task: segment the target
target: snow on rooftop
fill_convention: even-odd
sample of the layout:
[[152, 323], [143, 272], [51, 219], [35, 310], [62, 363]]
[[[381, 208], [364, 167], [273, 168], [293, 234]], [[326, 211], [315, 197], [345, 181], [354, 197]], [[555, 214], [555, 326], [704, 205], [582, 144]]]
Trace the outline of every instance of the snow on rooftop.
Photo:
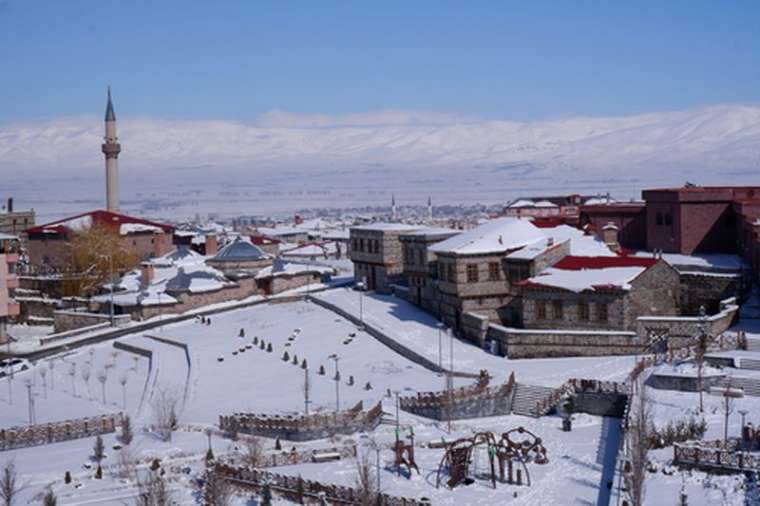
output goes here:
[[[676, 266], [681, 266], [711, 268], [726, 270], [739, 270], [744, 266], [744, 262], [738, 255], [728, 254], [699, 254], [689, 255], [669, 253], [663, 253], [661, 258], [671, 265]], [[654, 258], [654, 253], [645, 251], [636, 251], [633, 256], [643, 258]]]
[[0, 240], [14, 240], [18, 239], [18, 237], [14, 235], [0, 232]]
[[138, 223], [122, 223], [120, 226], [120, 235], [128, 235], [134, 233], [150, 232], [153, 233], [162, 233], [164, 230], [156, 226]]
[[462, 232], [461, 230], [442, 227], [427, 227], [403, 233], [403, 235], [408, 236], [440, 236], [453, 235], [458, 234]]
[[259, 234], [277, 237], [289, 235], [305, 234], [309, 231], [307, 229], [299, 227], [285, 226], [277, 226], [275, 227], [258, 227], [257, 230]]
[[600, 257], [610, 257], [617, 256], [604, 243], [593, 236], [584, 234], [582, 230], [566, 225], [560, 225], [556, 227], [546, 228], [539, 229], [546, 237], [529, 245], [524, 248], [511, 253], [506, 257], [512, 259], [531, 260], [537, 257], [544, 252], [554, 247], [559, 244], [570, 241], [570, 255], [575, 256]]
[[248, 239], [238, 236], [231, 242], [222, 248], [211, 260], [223, 262], [228, 261], [232, 262], [243, 261], [261, 260], [271, 258], [259, 248], [253, 244]]
[[377, 222], [363, 225], [358, 225], [351, 228], [357, 230], [382, 231], [407, 231], [416, 230], [423, 227], [401, 223]]
[[310, 257], [336, 255], [338, 248], [337, 243], [330, 241], [325, 241], [327, 242], [308, 244], [289, 249], [282, 252], [285, 256], [293, 256]]
[[528, 279], [520, 283], [528, 286], [537, 285], [564, 289], [575, 292], [580, 292], [586, 290], [594, 290], [598, 288], [605, 288], [614, 287], [626, 290], [630, 290], [630, 282], [646, 270], [646, 267], [631, 266], [633, 267], [614, 267], [594, 269], [569, 270], [554, 268], [547, 269], [537, 276]]
[[287, 276], [292, 276], [311, 273], [322, 274], [335, 274], [335, 268], [313, 264], [308, 264], [288, 261], [280, 259], [276, 259], [272, 266], [261, 269], [256, 275], [256, 279], [262, 279], [270, 277]]
[[545, 234], [528, 220], [516, 218], [507, 217], [488, 221], [482, 225], [445, 240], [430, 247], [430, 251], [437, 253], [472, 254], [479, 254], [500, 253], [508, 250], [520, 248], [539, 241], [545, 239]]

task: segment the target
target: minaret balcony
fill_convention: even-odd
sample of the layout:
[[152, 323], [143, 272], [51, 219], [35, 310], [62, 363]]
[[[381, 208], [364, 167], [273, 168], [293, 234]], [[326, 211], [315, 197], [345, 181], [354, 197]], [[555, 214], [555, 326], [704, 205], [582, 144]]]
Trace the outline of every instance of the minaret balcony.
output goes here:
[[121, 147], [119, 143], [103, 143], [102, 146], [102, 152], [108, 157], [117, 157], [121, 150]]

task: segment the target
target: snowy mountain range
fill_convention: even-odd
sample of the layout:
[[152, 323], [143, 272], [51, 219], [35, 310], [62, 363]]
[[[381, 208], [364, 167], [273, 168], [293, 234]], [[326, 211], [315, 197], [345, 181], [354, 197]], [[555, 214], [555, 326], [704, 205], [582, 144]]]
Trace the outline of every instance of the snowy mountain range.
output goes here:
[[[401, 187], [447, 185], [497, 185], [514, 190], [544, 188], [611, 190], [624, 187], [631, 194], [646, 186], [680, 184], [687, 180], [698, 183], [760, 182], [760, 106], [721, 105], [697, 109], [619, 117], [580, 117], [546, 121], [522, 122], [487, 120], [449, 115], [395, 111], [341, 116], [292, 114], [274, 110], [251, 123], [221, 120], [182, 120], [118, 117], [121, 148], [120, 167], [124, 178], [148, 177], [169, 181], [206, 177], [223, 178], [227, 183], [261, 181], [273, 187], [312, 180], [323, 186], [345, 184], [350, 181]], [[0, 125], [0, 176], [20, 183], [43, 174], [64, 177], [74, 177], [96, 173], [100, 178], [104, 160], [100, 151], [103, 125], [100, 117], [69, 117], [44, 122]]]

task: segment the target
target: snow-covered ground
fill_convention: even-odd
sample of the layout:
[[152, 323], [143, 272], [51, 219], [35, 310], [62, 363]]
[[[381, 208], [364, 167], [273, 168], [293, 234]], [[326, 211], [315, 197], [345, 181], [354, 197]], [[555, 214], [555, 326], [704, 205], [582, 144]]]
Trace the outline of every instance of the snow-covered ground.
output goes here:
[[[243, 411], [296, 414], [304, 411], [302, 360], [309, 365], [311, 411], [333, 411], [336, 405], [335, 361], [329, 357], [337, 354], [341, 378], [338, 392], [342, 410], [361, 400], [368, 406], [382, 400], [386, 422], [373, 432], [296, 445], [315, 448], [354, 442], [364, 449], [373, 440], [380, 448], [382, 490], [401, 496], [431, 498], [434, 504], [448, 505], [537, 504], [606, 504], [609, 459], [617, 445], [616, 420], [576, 414], [572, 433], [561, 432], [559, 417], [527, 418], [516, 415], [454, 422], [451, 434], [444, 424], [400, 412], [401, 429], [414, 428], [418, 445], [415, 452], [421, 475], [397, 476], [392, 466], [395, 405], [387, 390], [403, 394], [444, 388], [444, 378], [394, 352], [349, 321], [312, 302], [267, 303], [210, 316], [210, 326], [193, 319], [124, 337], [117, 341], [152, 351], [152, 360], [114, 348], [113, 341], [77, 349], [37, 362], [32, 369], [0, 383], [0, 428], [28, 423], [29, 414], [27, 379], [33, 395], [36, 420], [40, 422], [123, 411], [130, 414], [137, 434], [129, 452], [143, 461], [160, 456], [180, 504], [197, 504], [192, 481], [200, 474], [207, 441], [202, 429], [216, 425], [219, 415]], [[29, 486], [23, 493], [22, 505], [52, 486], [62, 504], [130, 504], [134, 485], [116, 476], [118, 453], [114, 434], [106, 437], [105, 479], [94, 480], [91, 458], [93, 438], [0, 453], [0, 464], [13, 459]], [[548, 450], [549, 464], [530, 464], [532, 487], [498, 484], [495, 490], [482, 479], [453, 491], [435, 487], [435, 476], [443, 451], [424, 448], [424, 442], [467, 436], [484, 429], [498, 433], [523, 425], [541, 437]], [[442, 353], [446, 365], [453, 344], [455, 369], [474, 372], [486, 367], [498, 382], [514, 371], [519, 381], [556, 387], [571, 377], [622, 380], [633, 365], [634, 357], [614, 357], [514, 360], [494, 356], [469, 343], [444, 336]], [[433, 362], [438, 361], [438, 329], [436, 320], [408, 303], [391, 295], [361, 294], [364, 323], [375, 326]], [[684, 477], [690, 505], [744, 504], [743, 479], [693, 472]], [[662, 474], [672, 455], [672, 448], [651, 452], [659, 470], [647, 476], [647, 505], [674, 504], [681, 487], [681, 473]], [[179, 429], [168, 444], [161, 441], [146, 429], [153, 423], [152, 400], [163, 387], [173, 390], [179, 396]], [[656, 425], [696, 415], [697, 394], [649, 389]], [[305, 464], [275, 468], [275, 472], [347, 485], [355, 484], [355, 462], [347, 460], [328, 464]], [[707, 439], [719, 439], [723, 432], [722, 398], [705, 395]], [[339, 287], [316, 295], [358, 316], [360, 293]], [[760, 398], [737, 399], [729, 423], [729, 435], [739, 434], [739, 409], [747, 409], [753, 422], [760, 412]], [[232, 453], [234, 443], [217, 435], [211, 440], [216, 455]], [[271, 354], [252, 344], [254, 338], [273, 344]], [[281, 360], [285, 351], [298, 357], [298, 365]], [[757, 337], [752, 322], [743, 326], [751, 339]], [[106, 371], [105, 395], [98, 379], [98, 371]], [[71, 470], [75, 482], [65, 486], [62, 476]], [[486, 456], [476, 453], [476, 464], [483, 469]], [[673, 369], [679, 374], [690, 375], [689, 365]], [[741, 375], [758, 378], [759, 372], [741, 370]], [[255, 504], [240, 496], [237, 504]], [[456, 386], [469, 384], [471, 380], [460, 379]], [[274, 441], [266, 440], [265, 446], [272, 450]], [[325, 376], [316, 373], [324, 365]], [[88, 381], [81, 373], [90, 370]], [[8, 385], [13, 391], [9, 404]]]

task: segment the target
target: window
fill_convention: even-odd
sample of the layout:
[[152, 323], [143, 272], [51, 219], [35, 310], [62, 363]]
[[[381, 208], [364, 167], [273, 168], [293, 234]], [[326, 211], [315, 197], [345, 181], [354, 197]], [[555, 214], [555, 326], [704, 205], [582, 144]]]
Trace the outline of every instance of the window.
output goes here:
[[494, 281], [496, 281], [500, 279], [500, 264], [497, 262], [493, 262], [489, 263], [489, 280]]
[[542, 301], [536, 301], [536, 308], [537, 318], [540, 319], [546, 319], [547, 315], [546, 306], [546, 302], [541, 300]]
[[442, 280], [446, 279], [445, 278], [445, 265], [443, 264], [439, 264], [438, 267], [438, 278]]
[[581, 321], [588, 321], [590, 313], [589, 312], [589, 307], [588, 303], [584, 302], [579, 302], [577, 308], [578, 306], [578, 319]]
[[466, 269], [467, 275], [467, 283], [473, 283], [478, 282], [479, 278], [478, 273], [478, 264], [469, 264]]
[[553, 315], [554, 319], [559, 320], [563, 319], [563, 304], [562, 300], [557, 300], [553, 301]]
[[597, 308], [597, 320], [600, 322], [607, 322], [608, 320], [608, 305], [604, 303], [598, 303], [596, 304]]
[[447, 278], [449, 282], [453, 283], [456, 281], [454, 265], [453, 264], [449, 264], [447, 270]]
[[657, 212], [656, 215], [656, 225], [661, 226], [663, 225], [663, 213], [659, 212]]
[[352, 239], [351, 242], [351, 246], [354, 251], [358, 250], [357, 243], [357, 239]]
[[664, 223], [666, 226], [670, 226], [672, 223], [672, 217], [671, 213], [665, 213], [664, 216]]
[[418, 249], [419, 263], [421, 265], [425, 265], [425, 259], [424, 250], [420, 249], [419, 251]]
[[373, 239], [374, 249], [374, 253], [378, 253], [380, 252], [379, 241], [375, 239], [374, 241]]
[[363, 239], [359, 239], [359, 251], [364, 252], [364, 241]]
[[508, 268], [508, 274], [510, 283], [514, 284], [530, 277], [530, 270], [529, 265], [525, 264], [517, 263], [511, 263]]

